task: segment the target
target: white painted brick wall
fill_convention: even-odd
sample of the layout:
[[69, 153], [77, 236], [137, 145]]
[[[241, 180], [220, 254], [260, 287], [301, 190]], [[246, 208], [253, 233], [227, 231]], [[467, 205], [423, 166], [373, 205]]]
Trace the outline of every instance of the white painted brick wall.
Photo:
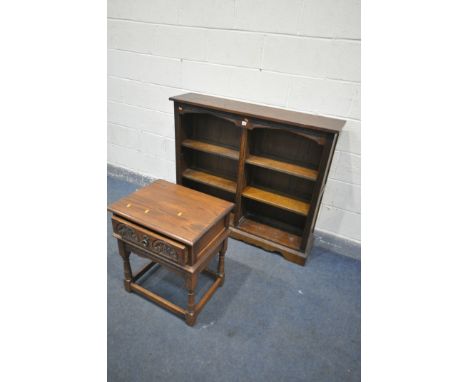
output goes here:
[[253, 68], [259, 68], [262, 60], [262, 53], [264, 40], [264, 36], [260, 34], [254, 33], [220, 30], [207, 30], [206, 39], [206, 61], [212, 63], [216, 63], [234, 66], [243, 66]]
[[108, 162], [150, 176], [175, 181], [173, 106], [168, 97], [191, 91], [346, 119], [347, 123], [338, 143], [316, 228], [355, 241], [360, 241], [360, 162], [361, 148], [360, 103], [360, 0], [108, 0]]
[[298, 31], [299, 34], [307, 36], [330, 37], [352, 39], [360, 40], [360, 0], [305, 0], [301, 15]]

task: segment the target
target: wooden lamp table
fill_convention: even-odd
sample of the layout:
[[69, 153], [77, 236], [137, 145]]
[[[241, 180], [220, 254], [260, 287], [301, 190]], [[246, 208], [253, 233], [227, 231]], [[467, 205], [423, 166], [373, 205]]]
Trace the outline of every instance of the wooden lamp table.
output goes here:
[[[227, 249], [227, 242], [229, 234], [229, 214], [233, 208], [234, 204], [194, 190], [162, 180], [159, 180], [109, 205], [108, 210], [112, 212], [113, 235], [118, 241], [119, 253], [123, 260], [124, 270], [124, 287], [129, 292], [136, 292], [168, 310], [185, 318], [187, 324], [193, 326], [199, 313], [218, 288], [223, 285], [225, 275], [224, 270], [224, 256]], [[181, 307], [142, 287], [136, 282], [154, 266], [163, 266], [181, 274], [184, 278], [188, 294], [187, 309]], [[195, 291], [198, 278], [201, 271], [214, 278], [213, 284], [197, 303], [195, 303]], [[129, 259], [131, 252], [151, 261], [140, 270], [133, 275]], [[219, 253], [217, 272], [207, 269], [210, 260]]]

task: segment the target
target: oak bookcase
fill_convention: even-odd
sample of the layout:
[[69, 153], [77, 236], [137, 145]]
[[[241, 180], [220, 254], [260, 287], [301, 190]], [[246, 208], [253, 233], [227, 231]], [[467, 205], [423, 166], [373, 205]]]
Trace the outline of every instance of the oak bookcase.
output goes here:
[[190, 93], [169, 98], [174, 102], [177, 183], [234, 203], [235, 207], [230, 219], [231, 237], [244, 241], [281, 254], [288, 260], [303, 265], [312, 247], [314, 239], [313, 232], [338, 136], [345, 122], [341, 120], [197, 94]]

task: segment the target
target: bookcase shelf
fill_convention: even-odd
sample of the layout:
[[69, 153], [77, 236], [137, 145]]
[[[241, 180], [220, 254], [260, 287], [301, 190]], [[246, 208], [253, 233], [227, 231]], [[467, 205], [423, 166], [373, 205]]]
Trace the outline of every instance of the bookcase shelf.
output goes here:
[[192, 149], [196, 150], [229, 158], [237, 160], [239, 159], [239, 151], [230, 148], [209, 143], [190, 139], [186, 139], [182, 142], [182, 146]]
[[318, 172], [312, 169], [300, 166], [294, 164], [273, 159], [259, 156], [251, 155], [246, 159], [246, 163], [257, 166], [265, 168], [274, 170], [306, 179], [314, 181], [318, 178]]
[[281, 229], [279, 229], [267, 224], [264, 224], [255, 220], [249, 215], [246, 217], [242, 218], [238, 226], [240, 230], [248, 232], [268, 240], [270, 240], [282, 245], [298, 250], [300, 247], [301, 239], [300, 235], [296, 235]]
[[242, 193], [242, 196], [254, 200], [286, 210], [300, 215], [307, 216], [311, 204], [293, 198], [278, 194], [258, 188], [250, 186], [247, 186]]
[[201, 171], [194, 169], [187, 169], [183, 172], [182, 176], [187, 179], [221, 189], [232, 193], [236, 193], [236, 184], [234, 181], [227, 179]]
[[303, 265], [313, 245], [314, 238], [313, 234], [323, 192], [339, 133], [345, 122], [341, 120], [246, 103], [192, 93], [169, 98], [174, 102], [177, 183], [233, 202], [236, 206], [230, 219], [231, 236], [271, 251], [278, 252], [288, 260]]

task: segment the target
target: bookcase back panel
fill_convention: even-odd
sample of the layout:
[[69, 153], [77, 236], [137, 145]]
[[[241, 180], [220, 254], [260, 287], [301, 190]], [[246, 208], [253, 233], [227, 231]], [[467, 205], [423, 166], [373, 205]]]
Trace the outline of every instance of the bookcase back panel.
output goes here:
[[296, 235], [301, 235], [305, 225], [305, 217], [268, 205], [252, 200], [243, 198], [245, 216], [250, 219], [260, 222]]
[[309, 168], [318, 169], [322, 152], [322, 147], [317, 142], [306, 137], [286, 130], [263, 128], [255, 128], [250, 132], [249, 143], [250, 154], [267, 157], [288, 162]]
[[239, 150], [240, 142], [241, 129], [233, 123], [224, 119], [210, 114], [196, 113], [189, 113], [182, 116], [182, 123], [184, 134], [183, 139], [191, 139], [198, 140], [223, 146], [233, 148]]
[[255, 166], [247, 165], [246, 170], [246, 174], [247, 184], [273, 191], [290, 196], [294, 198], [303, 200], [310, 201], [313, 191], [315, 182], [287, 174], [261, 167]]
[[235, 194], [208, 185], [193, 181], [189, 179], [183, 178], [182, 185], [201, 192], [232, 202], [236, 201], [235, 200]]
[[201, 192], [235, 203], [236, 207], [231, 217], [231, 236], [271, 251], [279, 252], [288, 260], [304, 265], [313, 243], [313, 233], [320, 203], [321, 192], [324, 188], [339, 133], [344, 125], [343, 120], [279, 109], [193, 93], [189, 93], [169, 98], [174, 101], [176, 160], [176, 175], [178, 183]]
[[235, 180], [237, 176], [237, 161], [227, 158], [222, 157], [199, 151], [192, 150], [187, 148], [183, 148], [185, 160], [186, 158], [187, 167], [204, 171], [229, 179]]

